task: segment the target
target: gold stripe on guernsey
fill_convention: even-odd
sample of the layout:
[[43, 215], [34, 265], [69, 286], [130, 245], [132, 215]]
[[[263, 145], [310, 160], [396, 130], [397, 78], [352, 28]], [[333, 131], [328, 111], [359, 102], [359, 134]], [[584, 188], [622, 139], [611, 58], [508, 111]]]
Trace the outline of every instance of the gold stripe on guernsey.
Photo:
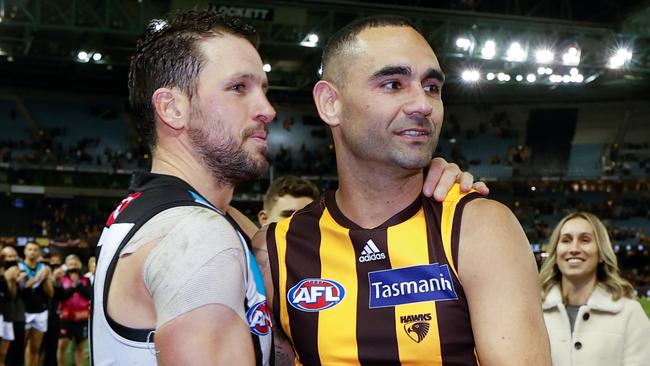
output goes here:
[[[428, 301], [424, 302], [399, 305], [395, 306], [395, 320], [398, 348], [401, 365], [442, 365], [440, 339], [438, 329], [436, 307], [434, 302]], [[429, 255], [424, 210], [420, 209], [416, 215], [403, 223], [389, 228], [387, 233], [388, 252], [392, 269], [425, 264], [429, 264]], [[429, 329], [425, 337], [418, 343], [418, 338], [415, 332], [408, 333], [405, 329], [413, 325], [412, 320], [422, 315], [430, 314]], [[409, 317], [411, 322], [402, 323], [402, 317]]]
[[452, 269], [458, 279], [458, 273], [453, 260], [452, 247], [452, 240], [453, 220], [456, 207], [458, 202], [463, 195], [460, 191], [460, 184], [455, 184], [450, 190], [442, 204], [443, 208], [441, 216], [441, 233], [444, 251], [451, 269]]
[[[275, 293], [274, 296], [281, 296], [287, 293], [286, 285], [287, 277], [286, 263], [285, 263], [287, 247], [286, 236], [291, 220], [282, 220], [277, 223], [275, 231], [275, 238], [277, 250], [278, 266], [278, 279], [279, 293]], [[286, 299], [280, 297], [279, 301], [280, 311], [280, 318], [279, 320], [286, 335], [291, 339], [291, 330], [289, 324], [288, 310], [287, 307], [288, 305]]]
[[320, 360], [322, 365], [353, 365], [358, 364], [358, 354], [356, 334], [357, 314], [357, 301], [358, 293], [356, 276], [346, 276], [342, 274], [356, 274], [356, 257], [353, 245], [349, 236], [349, 229], [344, 228], [337, 224], [332, 217], [329, 210], [324, 210], [319, 223], [321, 230], [321, 244], [320, 248], [321, 268], [321, 278], [336, 281], [344, 287], [345, 295], [342, 301], [333, 307], [319, 312], [318, 329], [318, 349], [327, 351], [320, 353]]

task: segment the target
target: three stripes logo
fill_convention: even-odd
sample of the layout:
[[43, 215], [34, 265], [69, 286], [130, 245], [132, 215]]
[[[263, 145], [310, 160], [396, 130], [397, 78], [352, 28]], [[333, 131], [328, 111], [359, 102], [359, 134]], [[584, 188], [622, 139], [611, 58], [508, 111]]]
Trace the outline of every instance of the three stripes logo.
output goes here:
[[386, 258], [385, 253], [381, 252], [373, 241], [371, 239], [366, 242], [366, 244], [363, 249], [359, 258], [358, 259], [360, 263], [373, 261], [382, 260]]

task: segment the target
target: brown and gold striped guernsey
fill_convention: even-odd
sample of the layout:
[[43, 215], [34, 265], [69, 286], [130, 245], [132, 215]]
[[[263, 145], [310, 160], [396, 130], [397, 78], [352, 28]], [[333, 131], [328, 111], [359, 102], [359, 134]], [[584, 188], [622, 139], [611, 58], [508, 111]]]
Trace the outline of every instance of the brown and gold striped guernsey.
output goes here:
[[320, 200], [297, 212], [291, 217], [269, 227], [267, 237], [275, 297], [273, 307], [276, 319], [292, 342], [298, 356], [297, 364], [309, 365], [477, 365], [467, 301], [457, 276], [458, 245], [462, 209], [468, 201], [481, 196], [477, 193], [462, 194], [456, 184], [442, 204], [422, 196], [412, 204], [377, 228], [363, 229], [345, 217], [336, 206], [333, 192], [326, 192]]

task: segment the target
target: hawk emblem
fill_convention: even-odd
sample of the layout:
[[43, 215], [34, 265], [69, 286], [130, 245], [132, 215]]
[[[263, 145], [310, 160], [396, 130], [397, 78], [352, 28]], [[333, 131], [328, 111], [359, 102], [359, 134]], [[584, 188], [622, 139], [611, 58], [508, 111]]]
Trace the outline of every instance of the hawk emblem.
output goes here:
[[430, 326], [428, 322], [417, 322], [412, 324], [405, 324], [404, 329], [406, 333], [411, 339], [417, 343], [419, 343], [425, 338], [428, 333]]

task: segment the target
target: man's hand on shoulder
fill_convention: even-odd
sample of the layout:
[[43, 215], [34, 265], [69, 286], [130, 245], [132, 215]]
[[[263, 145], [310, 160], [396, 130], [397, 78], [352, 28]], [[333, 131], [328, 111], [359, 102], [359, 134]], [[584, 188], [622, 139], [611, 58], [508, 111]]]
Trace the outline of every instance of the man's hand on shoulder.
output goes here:
[[485, 183], [480, 181], [474, 183], [474, 178], [472, 174], [468, 172], [462, 172], [459, 166], [454, 163], [449, 163], [444, 159], [439, 156], [431, 160], [427, 174], [423, 186], [423, 194], [428, 197], [432, 197], [437, 201], [442, 202], [454, 183], [460, 183], [461, 192], [469, 192], [472, 188], [485, 196], [489, 194], [489, 190]]

